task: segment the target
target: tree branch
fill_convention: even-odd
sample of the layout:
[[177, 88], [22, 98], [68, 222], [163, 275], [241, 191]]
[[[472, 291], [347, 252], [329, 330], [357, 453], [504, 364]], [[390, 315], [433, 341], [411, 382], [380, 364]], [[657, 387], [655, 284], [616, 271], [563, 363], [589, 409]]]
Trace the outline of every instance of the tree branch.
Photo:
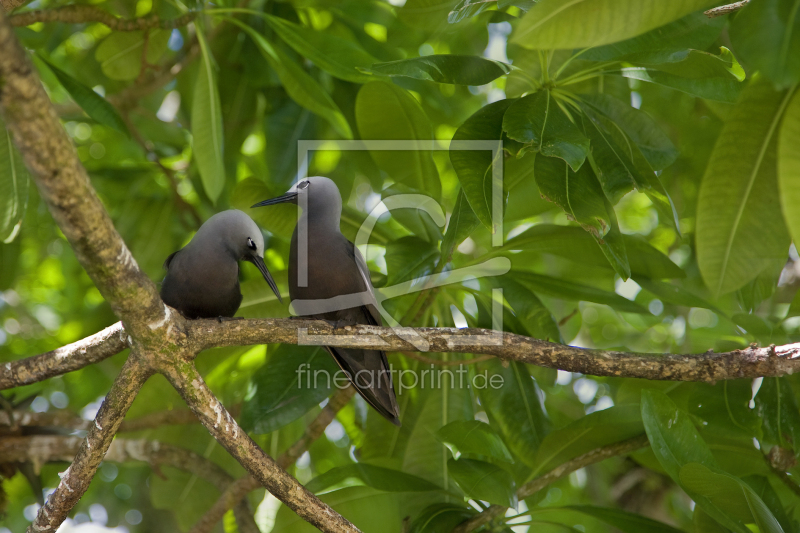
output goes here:
[[322, 531], [334, 533], [349, 532], [360, 532], [356, 527], [308, 491], [294, 478], [281, 469], [276, 462], [260, 449], [241, 428], [210, 391], [200, 375], [191, 363], [185, 363], [179, 367], [173, 366], [161, 369], [201, 422], [224, 448], [242, 464], [255, 479], [277, 498], [293, 510], [299, 517], [313, 525]]
[[153, 337], [155, 329], [166, 321], [168, 311], [160, 299], [155, 286], [139, 269], [129, 250], [114, 227], [90, 182], [86, 171], [77, 156], [75, 148], [60, 122], [34, 68], [17, 40], [6, 16], [0, 12], [0, 109], [44, 201], [75, 252], [79, 261], [116, 314], [139, 341], [151, 338], [163, 341], [163, 336]]
[[[9, 411], [0, 411], [0, 427], [17, 425], [21, 428], [32, 428], [55, 427], [73, 430], [88, 430], [92, 422], [77, 417], [71, 412], [64, 410], [42, 413], [36, 413], [28, 411], [11, 411], [14, 420], [9, 420]], [[200, 422], [188, 408], [150, 413], [130, 420], [124, 420], [119, 429], [119, 433], [134, 432], [156, 428], [166, 425], [186, 425]]]
[[0, 6], [7, 12], [9, 12], [16, 8], [28, 3], [29, 0], [0, 0]]
[[197, 12], [190, 12], [176, 18], [163, 20], [156, 16], [152, 16], [133, 19], [127, 19], [119, 18], [105, 11], [91, 5], [67, 5], [51, 9], [30, 11], [9, 16], [9, 22], [15, 27], [26, 26], [39, 22], [60, 22], [73, 24], [94, 22], [103, 24], [115, 31], [134, 31], [159, 28], [164, 29], [172, 29], [184, 26], [193, 21], [197, 17]]
[[[517, 490], [517, 496], [520, 501], [527, 498], [559, 479], [579, 469], [615, 456], [628, 454], [648, 445], [647, 435], [641, 435], [633, 438], [596, 449], [564, 463], [525, 484]], [[486, 510], [455, 528], [452, 533], [468, 533], [503, 516], [508, 508], [497, 505], [492, 505]]]
[[19, 360], [6, 363], [0, 367], [0, 390], [7, 389], [36, 382], [79, 369], [107, 358], [120, 352], [129, 347], [128, 337], [120, 321], [95, 334], [73, 343], [43, 354]]
[[[487, 354], [508, 360], [514, 360], [539, 366], [598, 376], [632, 377], [655, 380], [690, 381], [710, 382], [751, 377], [788, 375], [800, 371], [800, 343], [760, 348], [752, 347], [729, 352], [693, 354], [644, 354], [579, 348], [503, 332], [501, 343], [499, 332], [473, 328], [413, 328], [414, 332], [428, 345], [427, 351]], [[398, 336], [392, 328], [360, 325], [337, 329], [323, 321], [279, 319], [246, 319], [221, 323], [213, 320], [188, 321], [186, 327], [187, 343], [197, 352], [211, 347], [276, 343], [298, 344], [299, 329], [305, 328], [306, 343], [391, 351], [424, 351]]]
[[713, 18], [725, 15], [739, 10], [746, 6], [751, 0], [742, 0], [737, 2], [729, 4], [716, 7], [708, 10], [703, 13], [709, 18]]
[[[299, 457], [308, 450], [311, 444], [320, 437], [339, 411], [346, 405], [355, 393], [354, 387], [350, 386], [336, 392], [315, 419], [307, 428], [303, 436], [281, 455], [277, 461], [279, 467], [285, 469], [296, 462]], [[222, 518], [226, 512], [244, 498], [250, 492], [260, 487], [259, 482], [249, 475], [232, 482], [215, 503], [194, 526], [189, 533], [209, 533]]]
[[55, 533], [70, 511], [86, 491], [100, 463], [103, 459], [127, 411], [139, 390], [151, 373], [150, 369], [145, 366], [134, 349], [111, 388], [95, 418], [71, 465], [61, 476], [61, 482], [40, 509], [36, 518], [28, 529], [28, 533]]

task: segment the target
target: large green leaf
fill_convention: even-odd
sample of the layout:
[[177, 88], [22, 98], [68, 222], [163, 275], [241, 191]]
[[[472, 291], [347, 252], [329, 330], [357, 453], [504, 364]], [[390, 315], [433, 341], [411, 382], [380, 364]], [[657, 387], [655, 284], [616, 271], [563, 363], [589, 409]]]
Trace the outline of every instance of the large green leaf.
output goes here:
[[645, 309], [638, 304], [619, 295], [589, 286], [544, 275], [514, 270], [514, 274], [517, 280], [531, 287], [535, 292], [562, 299], [577, 301], [588, 301], [608, 305], [618, 311], [636, 313], [648, 313]]
[[661, 300], [666, 303], [681, 306], [703, 308], [712, 310], [724, 316], [726, 315], [715, 306], [699, 296], [697, 296], [681, 286], [652, 280], [635, 276], [634, 279], [642, 288], [652, 293]]
[[742, 89], [742, 82], [745, 77], [744, 71], [730, 51], [722, 46], [720, 56], [692, 49], [683, 60], [672, 63], [663, 63], [650, 67], [629, 67], [621, 69], [620, 74], [628, 78], [657, 84], [703, 98], [731, 103], [736, 101]]
[[259, 51], [275, 71], [288, 95], [300, 105], [328, 121], [336, 130], [340, 134], [347, 139], [352, 139], [352, 130], [339, 108], [328, 93], [299, 64], [294, 61], [278, 48], [273, 45], [253, 28], [236, 19], [224, 17], [228, 21], [241, 27], [255, 42]]
[[508, 507], [517, 507], [516, 485], [512, 476], [509, 472], [497, 466], [487, 462], [463, 458], [459, 460], [452, 459], [448, 461], [448, 467], [450, 474], [466, 494], [474, 499]]
[[387, 244], [385, 257], [388, 274], [387, 283], [391, 285], [415, 279], [431, 273], [439, 256], [439, 248], [434, 244], [414, 236], [406, 236]]
[[[573, 226], [562, 226], [547, 224], [537, 224], [509, 240], [502, 247], [489, 251], [493, 254], [511, 250], [529, 251], [533, 253], [545, 253], [560, 256], [585, 265], [611, 268], [605, 256], [590, 235], [580, 228]], [[634, 235], [624, 235], [626, 250], [630, 251], [629, 257], [631, 272], [638, 279], [643, 277], [652, 279], [681, 278], [686, 277], [686, 273], [666, 256], [642, 238]], [[513, 255], [509, 258], [516, 269], [521, 269]]]
[[755, 399], [756, 408], [763, 425], [764, 438], [766, 442], [780, 446], [786, 449], [791, 449], [795, 451], [795, 455], [800, 455], [800, 411], [798, 411], [798, 403], [793, 389], [788, 379], [784, 377], [777, 378], [771, 377], [764, 379]]
[[436, 431], [436, 437], [447, 446], [456, 459], [462, 454], [474, 454], [481, 455], [507, 462], [513, 463], [513, 458], [500, 437], [488, 424], [476, 420], [454, 421]]
[[11, 132], [6, 129], [5, 123], [0, 115], [0, 241], [7, 243], [13, 241], [19, 232], [28, 199], [28, 191], [29, 175], [21, 156], [13, 143]]
[[370, 154], [380, 168], [388, 173], [395, 181], [406, 185], [416, 190], [425, 192], [437, 200], [441, 197], [441, 185], [437, 168], [434, 163], [431, 149], [424, 149], [428, 141], [433, 148], [433, 131], [429, 120], [421, 106], [408, 92], [393, 84], [382, 81], [375, 81], [365, 85], [359, 90], [355, 105], [356, 120], [361, 138], [367, 140], [392, 141], [419, 141], [419, 148], [414, 150], [370, 150]]
[[201, 60], [195, 85], [192, 101], [192, 120], [193, 154], [207, 195], [215, 204], [225, 186], [225, 176], [223, 152], [224, 142], [221, 107], [220, 101], [211, 53], [201, 32], [197, 34], [201, 50]]
[[268, 363], [256, 372], [253, 378], [254, 391], [250, 393], [243, 407], [240, 424], [247, 430], [259, 434], [269, 433], [295, 420], [317, 405], [330, 394], [334, 386], [334, 375], [339, 370], [332, 358], [322, 347], [287, 345], [281, 345], [271, 353]]
[[699, 268], [704, 280], [714, 294], [723, 294], [740, 288], [776, 260], [785, 259], [789, 244], [789, 236], [780, 214], [776, 162], [777, 132], [779, 122], [789, 101], [789, 93], [776, 93], [767, 82], [754, 82], [743, 92], [742, 97], [729, 116], [712, 153], [700, 189], [698, 200], [696, 243]]
[[91, 89], [49, 62], [43, 60], [51, 70], [64, 88], [78, 105], [84, 110], [89, 117], [102, 124], [118, 131], [128, 136], [130, 136], [127, 126], [114, 107], [104, 98]]
[[269, 15], [265, 15], [266, 20], [274, 31], [297, 52], [312, 61], [322, 69], [336, 77], [355, 83], [364, 83], [374, 80], [374, 76], [365, 73], [359, 69], [364, 69], [375, 63], [375, 59], [354, 42], [340, 38], [328, 32], [321, 32], [292, 23], [285, 19]]
[[328, 492], [348, 486], [368, 486], [382, 491], [393, 492], [410, 492], [441, 491], [440, 487], [426, 480], [400, 471], [364, 463], [357, 463], [334, 468], [316, 477], [305, 485], [308, 490], [316, 494], [323, 492]]
[[685, 16], [712, 3], [707, 0], [653, 0], [646, 2], [635, 0], [540, 0], [522, 19], [512, 37], [512, 42], [533, 49], [558, 49], [579, 48], [602, 45], [634, 37]]
[[591, 49], [579, 56], [584, 60], [603, 61], [622, 60], [635, 63], [654, 64], [684, 60], [690, 49], [705, 50], [717, 39], [726, 21], [726, 17], [716, 17], [710, 18], [701, 12], [695, 12], [675, 21], [633, 38]]
[[489, 382], [486, 386], [479, 388], [478, 393], [491, 425], [500, 435], [510, 451], [526, 465], [533, 467], [532, 454], [539, 446], [549, 429], [549, 421], [540, 400], [536, 384], [526, 366], [518, 362], [510, 362], [506, 368], [498, 359], [479, 363], [477, 367], [477, 374], [487, 376], [498, 376], [502, 378], [499, 388]]
[[411, 524], [409, 533], [437, 533], [451, 531], [457, 525], [475, 515], [475, 511], [471, 508], [449, 503], [436, 503], [423, 510], [419, 515]]
[[[524, 329], [520, 331], [514, 331], [514, 327], [508, 330], [541, 339], [562, 342], [561, 335], [556, 321], [550, 311], [528, 287], [507, 275], [494, 278], [494, 283], [503, 290], [503, 298], [507, 301], [513, 312], [514, 319], [518, 320]], [[491, 303], [486, 301], [486, 310], [488, 315]], [[492, 327], [487, 322], [483, 327]], [[511, 318], [504, 315], [504, 320]]]
[[567, 214], [593, 236], [600, 246], [603, 253], [616, 272], [625, 280], [630, 276], [630, 268], [625, 248], [613, 208], [606, 197], [603, 189], [590, 165], [584, 165], [575, 173], [563, 160], [537, 155], [534, 164], [534, 173], [537, 184], [542, 195], [562, 208]]
[[509, 138], [530, 146], [530, 149], [546, 156], [557, 157], [565, 160], [573, 170], [577, 171], [583, 163], [589, 151], [589, 140], [568, 117], [553, 98], [549, 90], [545, 89], [519, 99], [510, 106], [504, 116], [503, 127]]
[[533, 468], [530, 478], [536, 477], [567, 461], [596, 449], [640, 435], [644, 432], [639, 404], [622, 404], [581, 417], [562, 428], [553, 431], [544, 438], [533, 456], [528, 459]]
[[770, 79], [778, 89], [787, 88], [800, 81], [800, 12], [800, 0], [762, 0], [758, 2], [751, 2], [732, 20], [730, 28], [730, 39], [735, 49], [742, 59], [751, 69], [759, 71]]
[[625, 533], [639, 533], [643, 532], [654, 533], [680, 533], [682, 531], [666, 524], [638, 515], [618, 509], [585, 505], [575, 505], [563, 508], [582, 513], [597, 519]]
[[[114, 80], [134, 80], [139, 74], [142, 67], [142, 55], [145, 42], [145, 32], [140, 31], [132, 32], [112, 32], [96, 49], [95, 56], [106, 76]], [[170, 35], [170, 30], [153, 29], [148, 31], [146, 59], [149, 64], [157, 64], [162, 54], [166, 51]]]
[[[503, 117], [513, 100], [503, 99], [483, 107], [463, 123], [454, 134], [450, 147], [450, 159], [458, 177], [467, 200], [478, 219], [488, 228], [494, 231], [493, 218], [493, 190], [492, 153], [488, 150], [471, 150], [461, 141], [482, 140], [496, 141], [499, 150], [503, 132]], [[497, 152], [502, 158], [502, 149]]]
[[511, 65], [477, 56], [443, 54], [424, 56], [396, 61], [373, 64], [370, 70], [375, 73], [390, 76], [400, 76], [443, 83], [476, 86], [483, 85], [509, 73], [512, 69]]
[[778, 171], [779, 196], [784, 217], [790, 233], [795, 242], [800, 242], [800, 150], [797, 149], [800, 145], [800, 91], [796, 90], [783, 116], [779, 134], [777, 167]]

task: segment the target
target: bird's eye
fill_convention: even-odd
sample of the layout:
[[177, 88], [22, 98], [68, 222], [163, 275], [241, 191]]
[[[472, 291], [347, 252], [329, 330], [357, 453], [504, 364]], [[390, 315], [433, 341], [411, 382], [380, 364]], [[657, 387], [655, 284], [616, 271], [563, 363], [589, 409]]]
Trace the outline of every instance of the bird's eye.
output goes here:
[[310, 184], [310, 182], [308, 181], [303, 181], [298, 184], [298, 189], [302, 189], [300, 190], [307, 188]]
[[254, 251], [258, 250], [257, 249], [257, 246], [254, 241], [250, 238], [248, 238], [247, 243], [248, 248]]

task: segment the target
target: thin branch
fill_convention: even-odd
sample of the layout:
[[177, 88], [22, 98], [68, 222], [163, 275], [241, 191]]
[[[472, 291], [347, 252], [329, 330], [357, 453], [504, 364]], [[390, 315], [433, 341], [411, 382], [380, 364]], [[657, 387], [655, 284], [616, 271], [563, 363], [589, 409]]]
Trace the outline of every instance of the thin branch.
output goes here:
[[747, 5], [751, 0], [741, 0], [741, 1], [729, 4], [716, 7], [708, 10], [703, 13], [710, 18], [714, 18], [738, 11]]
[[247, 469], [250, 474], [271, 493], [295, 512], [299, 517], [325, 532], [360, 532], [356, 527], [307, 490], [294, 478], [285, 472], [277, 463], [255, 444], [214, 396], [191, 363], [185, 363], [179, 366], [172, 366], [161, 369], [169, 380], [203, 424], [220, 444]]
[[[517, 496], [520, 501], [527, 498], [559, 479], [579, 469], [615, 456], [626, 455], [648, 445], [647, 435], [641, 435], [633, 438], [596, 449], [564, 463], [525, 484], [517, 490]], [[455, 528], [452, 533], [467, 533], [492, 522], [492, 521], [505, 515], [507, 507], [492, 504], [488, 509]]]
[[91, 5], [67, 5], [50, 9], [30, 11], [16, 14], [9, 16], [9, 22], [15, 27], [26, 26], [40, 22], [59, 22], [72, 24], [91, 23], [101, 23], [116, 31], [137, 31], [149, 29], [173, 29], [187, 25], [196, 18], [197, 12], [190, 12], [173, 19], [162, 20], [157, 16], [152, 16], [133, 19], [127, 19], [119, 18], [105, 11]]
[[[277, 463], [281, 468], [286, 469], [297, 461], [300, 456], [308, 450], [311, 444], [321, 436], [340, 410], [346, 405], [355, 393], [355, 389], [351, 386], [336, 392], [311, 424], [307, 428], [303, 436], [297, 441], [278, 458]], [[209, 533], [222, 518], [226, 512], [244, 498], [250, 492], [261, 486], [250, 474], [231, 483], [215, 503], [192, 528], [189, 533]]]
[[6, 363], [0, 367], [0, 390], [7, 389], [36, 382], [79, 369], [107, 358], [120, 352], [129, 347], [128, 337], [120, 321], [96, 334], [44, 354]]
[[128, 359], [116, 379], [98, 412], [70, 467], [61, 476], [61, 480], [55, 491], [49, 496], [44, 506], [40, 508], [35, 519], [28, 529], [28, 533], [55, 533], [70, 511], [86, 491], [100, 463], [103, 459], [128, 409], [142, 386], [151, 373], [134, 351]]
[[[632, 377], [656, 380], [713, 382], [720, 380], [767, 376], [789, 375], [800, 371], [800, 343], [759, 348], [753, 347], [727, 352], [707, 352], [699, 354], [645, 354], [580, 348], [531, 338], [520, 335], [473, 328], [414, 328], [415, 333], [427, 344], [427, 352], [454, 352], [492, 355], [507, 360], [514, 360], [539, 366], [598, 376]], [[392, 328], [360, 325], [336, 329], [325, 321], [274, 319], [244, 319], [235, 321], [195, 320], [186, 322], [187, 342], [195, 353], [210, 347], [277, 343], [298, 344], [298, 331], [304, 335], [303, 343], [393, 351], [423, 351], [397, 335]]]
[[[88, 430], [92, 422], [78, 417], [73, 413], [66, 410], [60, 410], [52, 412], [39, 413], [16, 410], [11, 412], [19, 430], [26, 428], [37, 428], [52, 427], [84, 431]], [[119, 428], [118, 433], [133, 432], [154, 429], [166, 425], [187, 425], [199, 422], [193, 413], [187, 409], [176, 409], [172, 410], [154, 412], [129, 420], [124, 420]], [[11, 425], [8, 411], [0, 411], [0, 428]], [[231, 410], [235, 417], [239, 406]], [[4, 432], [0, 430], [0, 436]]]
[[0, 5], [7, 13], [25, 4], [31, 0], [0, 0]]
[[150, 339], [164, 341], [163, 333], [154, 331], [166, 322], [168, 310], [160, 299], [155, 285], [140, 269], [114, 226], [90, 182], [87, 172], [77, 156], [76, 150], [59, 119], [27, 54], [16, 38], [14, 29], [0, 10], [0, 111], [50, 212], [72, 247], [77, 258], [115, 313], [140, 342]]

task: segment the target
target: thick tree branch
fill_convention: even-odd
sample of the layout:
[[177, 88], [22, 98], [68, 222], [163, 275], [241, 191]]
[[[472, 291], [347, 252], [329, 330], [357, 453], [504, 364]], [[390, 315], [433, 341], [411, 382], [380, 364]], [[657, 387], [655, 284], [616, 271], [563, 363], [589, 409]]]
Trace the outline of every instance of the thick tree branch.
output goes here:
[[107, 358], [120, 352], [129, 347], [128, 337], [120, 321], [119, 322], [95, 334], [73, 343], [43, 354], [19, 360], [6, 363], [0, 367], [0, 390], [7, 389], [36, 382], [79, 369]]
[[0, 6], [7, 12], [9, 12], [16, 8], [28, 3], [29, 0], [0, 0]]
[[241, 428], [210, 391], [200, 375], [191, 363], [185, 363], [179, 367], [174, 366], [161, 369], [195, 414], [220, 444], [243, 465], [257, 481], [302, 518], [322, 531], [334, 533], [360, 531], [356, 527], [308, 491], [294, 478], [281, 469], [275, 461], [260, 449]]
[[86, 491], [100, 463], [103, 459], [127, 411], [141, 387], [152, 371], [142, 363], [135, 348], [111, 388], [96, 416], [71, 465], [61, 476], [61, 481], [54, 492], [49, 496], [45, 504], [39, 511], [36, 518], [28, 529], [28, 533], [55, 532], [59, 527], [70, 511]]
[[196, 18], [197, 12], [190, 12], [176, 18], [163, 20], [156, 16], [152, 16], [133, 19], [127, 19], [119, 18], [94, 6], [84, 5], [67, 5], [50, 9], [30, 11], [9, 16], [10, 23], [14, 26], [27, 26], [39, 22], [88, 23], [101, 23], [116, 31], [133, 31], [158, 28], [165, 29], [172, 29], [187, 25]]
[[[721, 380], [766, 376], [781, 376], [800, 371], [800, 343], [760, 348], [754, 347], [729, 352], [692, 354], [644, 354], [579, 348], [503, 332], [501, 342], [497, 331], [471, 328], [414, 328], [413, 330], [426, 345], [429, 352], [456, 352], [493, 355], [503, 359], [519, 361], [539, 366], [598, 376], [632, 377], [656, 380], [695, 381], [711, 382]], [[220, 323], [212, 320], [188, 321], [186, 327], [187, 343], [197, 352], [210, 347], [275, 343], [297, 344], [299, 334], [305, 343], [395, 351], [424, 351], [401, 338], [390, 328], [370, 326], [352, 326], [337, 329], [322, 321], [278, 319], [247, 319]]]
[[[327, 404], [307, 428], [303, 436], [282, 454], [278, 458], [277, 463], [281, 468], [286, 469], [297, 461], [300, 456], [308, 450], [311, 444], [321, 436], [340, 410], [348, 403], [356, 392], [352, 386], [339, 390], [332, 396]], [[230, 484], [214, 505], [202, 516], [189, 533], [206, 533], [211, 531], [222, 518], [227, 511], [232, 508], [250, 492], [260, 487], [259, 482], [249, 474]]]
[[[559, 479], [579, 469], [615, 456], [628, 454], [648, 445], [648, 440], [646, 434], [596, 449], [564, 463], [525, 484], [517, 490], [517, 496], [520, 501], [527, 498]], [[497, 505], [492, 505], [486, 510], [455, 528], [452, 533], [467, 533], [475, 530], [482, 526], [490, 523], [494, 520], [503, 516], [508, 508]]]
[[128, 332], [141, 341], [152, 337], [155, 329], [166, 321], [168, 311], [164, 306], [152, 281], [141, 272], [127, 247], [117, 232], [91, 184], [86, 171], [79, 161], [75, 148], [65, 131], [26, 53], [15, 37], [14, 32], [5, 15], [0, 12], [0, 110], [50, 212], [68, 240], [78, 259], [111, 307], [127, 326]]
[[[87, 431], [93, 422], [82, 419], [65, 410], [41, 413], [36, 413], [28, 411], [11, 411], [14, 420], [9, 420], [9, 412], [4, 410], [0, 412], [0, 436], [3, 432], [2, 426], [16, 426], [24, 432], [25, 428], [37, 428], [54, 427], [75, 430]], [[173, 410], [153, 412], [130, 420], [124, 420], [119, 428], [118, 433], [133, 432], [157, 428], [166, 425], [186, 425], [200, 422], [189, 409], [177, 409]], [[237, 412], [232, 408], [233, 413]]]

